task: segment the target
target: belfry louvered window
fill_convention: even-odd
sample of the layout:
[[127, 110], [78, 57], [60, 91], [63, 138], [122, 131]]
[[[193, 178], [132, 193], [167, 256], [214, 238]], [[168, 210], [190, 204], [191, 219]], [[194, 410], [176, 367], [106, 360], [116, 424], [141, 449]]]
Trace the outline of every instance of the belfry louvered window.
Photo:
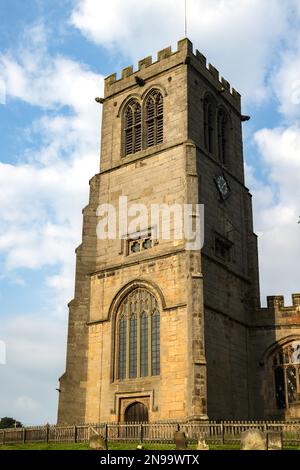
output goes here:
[[135, 100], [131, 100], [127, 105], [125, 109], [124, 116], [125, 123], [124, 124], [124, 145], [125, 155], [129, 155], [137, 152], [142, 149], [142, 122], [141, 107], [139, 103]]
[[163, 131], [164, 133], [163, 124], [163, 98], [162, 94], [158, 91], [154, 90], [148, 97], [146, 103], [145, 109], [146, 115], [146, 146], [149, 147], [162, 143], [164, 138]]
[[214, 111], [214, 107], [212, 99], [208, 96], [204, 99], [203, 111], [204, 117], [204, 145], [207, 151], [211, 153], [213, 152], [214, 148], [214, 115], [215, 115]]
[[114, 376], [115, 380], [135, 379], [139, 377], [156, 376], [160, 374], [160, 314], [157, 301], [153, 294], [143, 288], [136, 288], [125, 297], [118, 309], [116, 320], [115, 355], [115, 372]]
[[218, 112], [218, 142], [219, 158], [222, 163], [226, 163], [228, 159], [228, 120], [226, 112], [222, 109]]

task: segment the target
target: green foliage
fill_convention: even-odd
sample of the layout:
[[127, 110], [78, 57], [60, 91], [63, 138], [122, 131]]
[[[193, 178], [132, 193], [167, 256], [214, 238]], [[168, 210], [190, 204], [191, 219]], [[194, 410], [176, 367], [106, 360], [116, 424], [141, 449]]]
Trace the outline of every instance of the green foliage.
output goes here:
[[17, 427], [22, 427], [22, 423], [18, 421], [13, 418], [9, 417], [4, 417], [0, 419], [0, 429], [5, 429]]

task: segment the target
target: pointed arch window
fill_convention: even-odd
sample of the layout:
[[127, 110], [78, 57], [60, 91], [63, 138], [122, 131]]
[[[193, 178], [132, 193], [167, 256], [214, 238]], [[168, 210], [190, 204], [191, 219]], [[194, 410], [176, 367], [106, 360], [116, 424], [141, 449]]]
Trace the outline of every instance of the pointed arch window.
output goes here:
[[146, 117], [145, 115], [146, 129], [146, 147], [150, 147], [159, 144], [163, 142], [164, 134], [163, 124], [164, 114], [163, 97], [161, 93], [157, 90], [153, 90], [146, 100], [145, 109]]
[[206, 149], [208, 152], [212, 153], [214, 149], [214, 118], [215, 114], [214, 105], [212, 100], [210, 96], [207, 96], [204, 100], [203, 110], [204, 118], [204, 145]]
[[127, 105], [124, 111], [124, 154], [129, 155], [137, 152], [142, 149], [142, 121], [141, 106], [137, 100], [131, 100]]
[[300, 399], [300, 341], [295, 341], [276, 351], [273, 357], [274, 380], [275, 386], [275, 392], [277, 408], [280, 409], [288, 409], [293, 402]]
[[160, 374], [160, 314], [156, 298], [147, 290], [142, 288], [138, 288], [128, 294], [119, 307], [116, 318], [115, 339], [115, 380], [134, 379], [138, 377], [155, 376]]
[[218, 146], [219, 158], [221, 162], [225, 164], [227, 162], [228, 158], [228, 117], [226, 112], [224, 109], [220, 109], [218, 113]]

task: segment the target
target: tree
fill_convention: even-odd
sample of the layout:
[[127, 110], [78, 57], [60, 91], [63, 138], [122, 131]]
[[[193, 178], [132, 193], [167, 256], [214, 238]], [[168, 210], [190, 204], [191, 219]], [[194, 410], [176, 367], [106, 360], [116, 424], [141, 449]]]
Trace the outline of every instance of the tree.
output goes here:
[[18, 421], [13, 418], [9, 417], [4, 417], [0, 419], [0, 429], [4, 429], [18, 427], [22, 427], [22, 423]]

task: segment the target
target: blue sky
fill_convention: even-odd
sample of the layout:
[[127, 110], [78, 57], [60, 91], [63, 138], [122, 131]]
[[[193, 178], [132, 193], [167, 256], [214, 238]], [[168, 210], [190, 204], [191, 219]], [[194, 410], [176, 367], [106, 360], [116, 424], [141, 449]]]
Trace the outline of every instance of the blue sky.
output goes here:
[[[0, 416], [11, 415], [27, 424], [55, 422], [57, 402], [57, 379], [64, 372], [67, 313], [67, 303], [73, 295], [75, 248], [80, 242], [81, 226], [81, 210], [87, 203], [89, 178], [98, 171], [101, 109], [93, 99], [102, 95], [103, 77], [121, 69], [169, 45], [174, 47], [183, 34], [183, 0], [113, 0], [109, 2], [102, 0], [2, 0], [0, 4], [0, 188], [0, 339], [7, 344], [7, 365], [0, 365]], [[288, 303], [292, 292], [300, 291], [300, 280], [296, 262], [300, 254], [298, 217], [300, 194], [300, 9], [298, 0], [271, 0], [247, 0], [188, 0], [189, 37], [195, 44], [243, 96], [243, 112], [252, 116], [252, 120], [244, 125], [246, 172], [247, 183], [254, 195], [255, 227], [259, 240], [262, 296], [285, 293]]]

